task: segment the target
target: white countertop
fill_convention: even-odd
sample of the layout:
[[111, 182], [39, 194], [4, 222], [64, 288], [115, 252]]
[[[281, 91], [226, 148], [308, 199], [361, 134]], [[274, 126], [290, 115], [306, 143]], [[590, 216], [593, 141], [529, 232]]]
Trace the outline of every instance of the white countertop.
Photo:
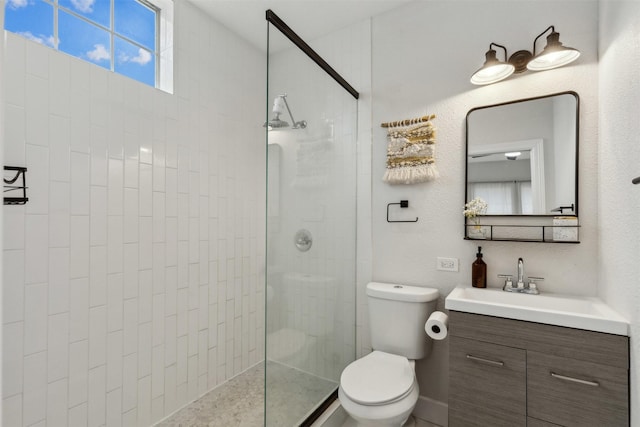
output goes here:
[[598, 298], [574, 296], [546, 293], [535, 295], [511, 293], [494, 288], [478, 288], [459, 286], [452, 291], [445, 299], [445, 308], [451, 310], [554, 325], [627, 336], [629, 331], [629, 322]]

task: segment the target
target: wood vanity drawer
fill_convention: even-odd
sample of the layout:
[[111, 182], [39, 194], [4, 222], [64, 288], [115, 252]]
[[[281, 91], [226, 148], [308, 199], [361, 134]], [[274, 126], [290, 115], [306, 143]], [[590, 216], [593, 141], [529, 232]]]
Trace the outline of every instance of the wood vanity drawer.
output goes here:
[[528, 399], [527, 408], [528, 416], [565, 426], [595, 426], [602, 427], [627, 426], [629, 422], [628, 370], [626, 369], [545, 354], [533, 351], [527, 351], [527, 393]]
[[628, 337], [617, 335], [523, 321], [454, 311], [450, 311], [449, 316], [450, 325], [449, 334], [513, 347], [566, 357], [628, 369], [629, 365]]
[[449, 407], [449, 426], [490, 426], [494, 427], [503, 426], [513, 427], [526, 425], [526, 354], [524, 350], [458, 337], [450, 337], [450, 384]]

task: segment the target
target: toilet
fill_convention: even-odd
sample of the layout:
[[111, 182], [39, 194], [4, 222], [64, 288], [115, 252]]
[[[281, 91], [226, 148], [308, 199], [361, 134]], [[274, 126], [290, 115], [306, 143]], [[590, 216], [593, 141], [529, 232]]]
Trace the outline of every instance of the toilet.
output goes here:
[[435, 310], [438, 296], [438, 289], [374, 282], [367, 284], [371, 341], [373, 352], [349, 364], [342, 372], [338, 394], [339, 400], [345, 411], [361, 426], [413, 426], [414, 421], [410, 416], [417, 402], [419, 395], [419, 388], [415, 373], [415, 361], [425, 357], [430, 353], [432, 341], [425, 333], [424, 326], [431, 313]]

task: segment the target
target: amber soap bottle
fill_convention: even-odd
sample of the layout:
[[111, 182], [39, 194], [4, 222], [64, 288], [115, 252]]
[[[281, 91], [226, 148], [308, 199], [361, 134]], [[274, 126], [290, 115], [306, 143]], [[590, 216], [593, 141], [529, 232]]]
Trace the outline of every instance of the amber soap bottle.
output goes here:
[[478, 247], [478, 251], [476, 260], [472, 263], [472, 286], [479, 288], [486, 288], [487, 269], [487, 265], [483, 260], [483, 255], [481, 252], [482, 247]]

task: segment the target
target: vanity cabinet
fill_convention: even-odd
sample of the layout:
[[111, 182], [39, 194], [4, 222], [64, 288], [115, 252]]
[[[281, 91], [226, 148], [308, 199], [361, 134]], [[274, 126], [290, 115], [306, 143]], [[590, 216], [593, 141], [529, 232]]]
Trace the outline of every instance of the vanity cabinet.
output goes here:
[[449, 426], [527, 426], [540, 427], [563, 426], [629, 426], [629, 338], [623, 336], [468, 313], [450, 311], [450, 365]]

